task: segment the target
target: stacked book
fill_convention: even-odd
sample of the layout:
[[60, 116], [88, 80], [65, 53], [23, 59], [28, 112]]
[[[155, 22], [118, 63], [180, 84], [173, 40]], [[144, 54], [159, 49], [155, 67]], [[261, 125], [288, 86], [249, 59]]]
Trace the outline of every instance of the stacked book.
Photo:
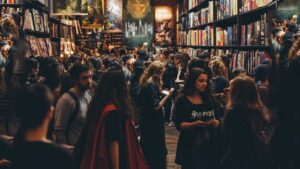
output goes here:
[[216, 30], [216, 46], [232, 46], [237, 45], [237, 31], [238, 33], [237, 29], [237, 25], [233, 25], [232, 27], [229, 27], [225, 29], [220, 27], [217, 27]]
[[241, 0], [241, 4], [240, 11], [241, 13], [253, 10], [257, 8], [262, 7], [266, 5], [267, 5], [273, 1], [274, 0]]
[[216, 1], [217, 16], [217, 20], [219, 20], [230, 17], [231, 16], [237, 15], [238, 11], [238, 0], [219, 0], [221, 1]]

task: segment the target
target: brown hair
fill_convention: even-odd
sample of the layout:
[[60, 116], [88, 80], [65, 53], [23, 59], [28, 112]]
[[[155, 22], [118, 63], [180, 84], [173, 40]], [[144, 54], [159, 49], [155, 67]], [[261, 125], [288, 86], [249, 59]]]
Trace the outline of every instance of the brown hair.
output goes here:
[[297, 37], [299, 38], [295, 41], [294, 42], [289, 52], [289, 55], [288, 59], [291, 60], [295, 59], [296, 57], [300, 55], [300, 37]]
[[264, 125], [264, 124], [269, 123], [271, 119], [269, 118], [271, 117], [269, 112], [262, 103], [254, 80], [248, 76], [239, 76], [232, 80], [230, 85], [231, 85], [230, 97], [227, 106], [227, 110], [238, 109], [238, 110], [242, 110], [241, 112], [246, 119], [253, 127], [261, 129]]
[[159, 74], [163, 72], [163, 64], [159, 61], [155, 61], [151, 63], [147, 69], [146, 69], [141, 77], [140, 82], [140, 86], [145, 86], [148, 82], [153, 81], [160, 89], [161, 91], [162, 83], [161, 79], [159, 75]]

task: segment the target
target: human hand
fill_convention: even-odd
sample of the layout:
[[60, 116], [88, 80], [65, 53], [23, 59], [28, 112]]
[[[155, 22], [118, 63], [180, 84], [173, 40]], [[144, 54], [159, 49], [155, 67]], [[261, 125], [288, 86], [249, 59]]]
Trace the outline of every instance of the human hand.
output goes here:
[[208, 124], [209, 125], [215, 127], [219, 127], [220, 123], [219, 121], [215, 119], [212, 119], [207, 122]]

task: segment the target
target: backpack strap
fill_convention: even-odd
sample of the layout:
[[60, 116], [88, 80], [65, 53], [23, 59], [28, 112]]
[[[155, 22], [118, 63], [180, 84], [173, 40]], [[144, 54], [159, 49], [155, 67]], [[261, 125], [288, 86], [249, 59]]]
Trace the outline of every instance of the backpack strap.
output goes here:
[[66, 133], [67, 143], [70, 143], [69, 135], [70, 131], [71, 125], [76, 118], [79, 112], [80, 107], [80, 103], [78, 98], [73, 92], [69, 91], [66, 93], [69, 94], [74, 101], [75, 103], [75, 108], [70, 117], [68, 122], [67, 127]]

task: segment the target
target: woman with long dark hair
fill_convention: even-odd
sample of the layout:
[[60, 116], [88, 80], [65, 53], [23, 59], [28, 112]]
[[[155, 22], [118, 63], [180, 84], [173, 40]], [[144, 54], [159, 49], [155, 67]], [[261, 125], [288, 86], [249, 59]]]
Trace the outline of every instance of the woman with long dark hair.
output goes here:
[[180, 131], [180, 135], [177, 147], [176, 159], [176, 163], [181, 165], [183, 169], [196, 169], [200, 168], [206, 169], [213, 168], [214, 164], [217, 164], [213, 160], [214, 152], [214, 148], [211, 141], [213, 138], [217, 129], [220, 125], [220, 122], [217, 118], [217, 114], [215, 110], [213, 105], [213, 101], [210, 95], [208, 84], [208, 75], [203, 69], [195, 68], [190, 71], [188, 75], [183, 89], [175, 104], [176, 120], [176, 128]]
[[128, 87], [125, 79], [124, 72], [118, 67], [111, 67], [102, 75], [89, 107], [88, 114], [88, 127], [87, 138], [81, 164], [81, 169], [146, 169], [147, 167], [135, 133], [135, 130], [132, 121], [134, 115], [131, 102], [128, 91]]
[[227, 113], [225, 116], [224, 127], [224, 137], [227, 144], [228, 150], [222, 161], [225, 169], [267, 169], [269, 165], [268, 145], [271, 138], [271, 134], [269, 126], [271, 119], [271, 115], [262, 103], [260, 99], [256, 85], [254, 80], [247, 76], [242, 76], [234, 79], [230, 85], [230, 97], [228, 102]]
[[162, 62], [156, 61], [151, 63], [142, 76], [140, 82], [141, 89], [140, 94], [140, 105], [143, 111], [141, 113], [142, 118], [141, 123], [141, 143], [144, 154], [147, 161], [151, 169], [166, 169], [166, 159], [167, 151], [165, 141], [164, 120], [163, 115], [162, 108], [166, 102], [173, 92], [173, 90], [169, 91], [171, 92], [161, 100], [160, 96], [162, 85], [162, 75], [164, 71]]

